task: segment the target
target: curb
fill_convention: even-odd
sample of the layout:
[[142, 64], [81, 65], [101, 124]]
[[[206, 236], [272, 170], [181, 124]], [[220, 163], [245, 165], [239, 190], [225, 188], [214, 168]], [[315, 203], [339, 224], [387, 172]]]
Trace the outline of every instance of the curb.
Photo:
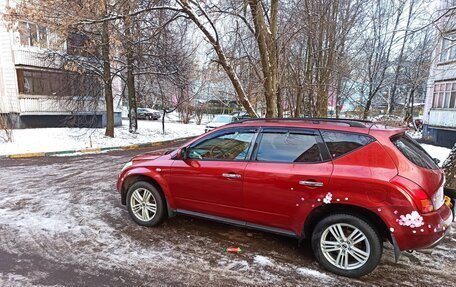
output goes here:
[[153, 147], [159, 147], [170, 144], [190, 140], [196, 137], [185, 137], [171, 140], [155, 142], [146, 143], [138, 144], [123, 146], [107, 147], [97, 148], [91, 148], [71, 150], [60, 151], [50, 152], [45, 152], [27, 153], [7, 155], [0, 155], [0, 159], [20, 159], [40, 157], [49, 157], [63, 155], [67, 155], [79, 153], [84, 154], [98, 154], [102, 152], [116, 150], [130, 150], [142, 148]]

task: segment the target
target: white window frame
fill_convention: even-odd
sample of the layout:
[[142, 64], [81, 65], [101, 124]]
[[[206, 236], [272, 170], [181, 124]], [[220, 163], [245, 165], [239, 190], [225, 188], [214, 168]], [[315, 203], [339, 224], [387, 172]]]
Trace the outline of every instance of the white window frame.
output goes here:
[[[452, 61], [456, 61], [456, 34], [448, 34], [443, 36], [440, 47], [439, 63], [443, 63]], [[449, 46], [445, 47], [445, 45], [447, 42]]]
[[[456, 109], [456, 80], [452, 81], [436, 82], [434, 83], [433, 94], [432, 109]], [[455, 98], [453, 103], [451, 106], [451, 100], [453, 94]]]
[[[51, 44], [50, 42], [52, 35], [51, 36], [47, 27], [43, 27], [31, 22], [27, 21], [19, 21], [17, 24], [17, 29], [18, 35], [17, 40], [17, 44], [19, 47], [23, 47], [35, 49], [49, 49]], [[36, 27], [37, 39], [37, 43], [34, 45], [32, 45], [32, 40], [29, 34], [27, 37], [28, 42], [27, 44], [23, 44], [21, 40], [22, 36], [20, 29], [20, 24], [25, 24], [26, 26], [27, 31], [30, 31], [32, 25]], [[43, 29], [45, 29], [46, 41], [43, 43], [41, 42], [42, 34]]]

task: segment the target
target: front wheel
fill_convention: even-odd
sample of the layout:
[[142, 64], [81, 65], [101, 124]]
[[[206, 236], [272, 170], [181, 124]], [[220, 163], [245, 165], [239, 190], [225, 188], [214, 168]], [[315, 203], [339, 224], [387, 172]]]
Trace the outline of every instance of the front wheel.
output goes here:
[[336, 274], [348, 277], [360, 277], [369, 273], [374, 270], [379, 263], [382, 255], [382, 241], [376, 230], [373, 229], [365, 220], [355, 216], [346, 214], [334, 214], [325, 218], [318, 223], [314, 229], [312, 236], [312, 247], [316, 257], [320, 264], [326, 269]]
[[166, 218], [165, 201], [161, 193], [157, 189], [156, 187], [147, 182], [139, 181], [132, 185], [129, 189], [127, 195], [127, 208], [130, 215], [134, 221], [140, 225], [147, 226], [157, 226]]

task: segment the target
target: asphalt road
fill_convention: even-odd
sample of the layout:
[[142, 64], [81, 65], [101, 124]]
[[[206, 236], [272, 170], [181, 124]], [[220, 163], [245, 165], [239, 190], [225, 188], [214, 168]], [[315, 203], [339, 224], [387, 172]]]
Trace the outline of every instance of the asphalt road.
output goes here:
[[[314, 260], [307, 241], [299, 248], [296, 240], [266, 233], [243, 229], [209, 221], [182, 216], [172, 218], [157, 228], [147, 228], [136, 225], [129, 217], [125, 207], [121, 205], [115, 187], [117, 175], [121, 168], [133, 155], [152, 149], [110, 152], [105, 154], [68, 157], [39, 158], [18, 160], [0, 160], [0, 286], [237, 286], [452, 286], [456, 280], [456, 227], [454, 223], [450, 235], [430, 254], [418, 252], [410, 253], [404, 252], [398, 263], [394, 263], [391, 247], [386, 243], [381, 264], [373, 273], [358, 280], [341, 277], [324, 271]], [[245, 251], [240, 254], [227, 254], [222, 249], [232, 246], [240, 247]]]

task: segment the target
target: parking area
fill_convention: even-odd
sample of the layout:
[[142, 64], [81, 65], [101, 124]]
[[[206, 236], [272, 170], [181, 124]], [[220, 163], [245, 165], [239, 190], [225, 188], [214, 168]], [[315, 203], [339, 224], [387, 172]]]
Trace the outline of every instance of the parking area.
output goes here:
[[[403, 252], [399, 262], [395, 263], [390, 244], [386, 244], [381, 264], [371, 275], [358, 279], [340, 277], [322, 270], [314, 260], [308, 241], [299, 247], [296, 240], [266, 233], [243, 229], [209, 221], [182, 216], [174, 217], [155, 229], [137, 226], [129, 217], [125, 207], [121, 205], [115, 187], [117, 175], [123, 164], [136, 154], [148, 151], [144, 150], [117, 151], [104, 154], [73, 157], [52, 157], [17, 160], [0, 160], [0, 286], [7, 286], [235, 286], [413, 286], [452, 286], [456, 278], [456, 228], [455, 223], [448, 237], [430, 254], [419, 252], [409, 253]], [[224, 252], [225, 247], [241, 247], [244, 253], [232, 254]]]

